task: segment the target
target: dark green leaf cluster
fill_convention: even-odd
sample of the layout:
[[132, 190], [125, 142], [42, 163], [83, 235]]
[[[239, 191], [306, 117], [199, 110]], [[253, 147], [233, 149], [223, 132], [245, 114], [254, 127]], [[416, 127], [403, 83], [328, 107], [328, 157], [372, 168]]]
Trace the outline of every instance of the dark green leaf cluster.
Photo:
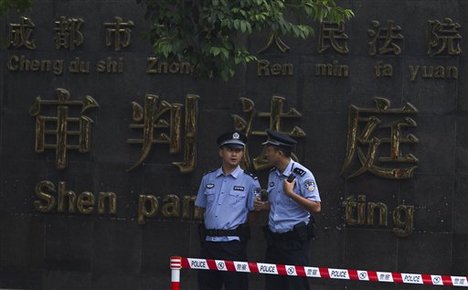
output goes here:
[[24, 11], [26, 9], [32, 6], [33, 2], [33, 0], [0, 0], [0, 15], [4, 15], [7, 11], [12, 10]]
[[[150, 37], [154, 52], [157, 56], [165, 58], [171, 61], [188, 61], [195, 67], [195, 74], [205, 77], [222, 77], [225, 81], [234, 75], [238, 67], [246, 64], [257, 59], [246, 47], [246, 37], [256, 32], [271, 32], [277, 35], [287, 35], [304, 39], [313, 35], [313, 29], [310, 25], [310, 21], [321, 21], [326, 20], [340, 22], [354, 16], [351, 10], [337, 6], [334, 0], [135, 0], [146, 8], [146, 18], [151, 22]], [[296, 22], [290, 21], [291, 15], [295, 15]]]

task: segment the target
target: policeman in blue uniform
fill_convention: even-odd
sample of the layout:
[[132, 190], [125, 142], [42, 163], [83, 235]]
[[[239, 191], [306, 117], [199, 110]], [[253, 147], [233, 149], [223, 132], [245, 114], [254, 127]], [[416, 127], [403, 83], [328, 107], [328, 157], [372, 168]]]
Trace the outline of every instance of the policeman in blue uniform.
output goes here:
[[[244, 153], [247, 137], [242, 132], [233, 131], [220, 135], [217, 140], [219, 147], [218, 153], [222, 160], [222, 167], [203, 175], [194, 206], [204, 209], [204, 223], [200, 228], [201, 250], [201, 256], [208, 259], [215, 259], [243, 261], [247, 260], [246, 249], [246, 243], [249, 237], [248, 217], [249, 211], [254, 210], [254, 196], [260, 192], [260, 185], [257, 177], [243, 170], [240, 166]], [[248, 278], [246, 273], [239, 273], [220, 271], [199, 271], [198, 282], [200, 290], [212, 290], [217, 289], [236, 290], [248, 289]]]
[[[266, 262], [278, 264], [299, 265], [309, 265], [309, 243], [313, 233], [314, 220], [311, 214], [320, 212], [321, 208], [320, 197], [316, 181], [312, 173], [307, 168], [290, 158], [297, 141], [286, 135], [275, 131], [267, 130], [268, 139], [263, 144], [265, 157], [273, 167], [269, 174], [267, 191], [268, 195], [268, 201], [255, 200], [255, 210], [269, 210], [268, 226], [264, 229], [267, 242]], [[266, 275], [265, 290], [294, 290], [309, 289], [307, 278]]]

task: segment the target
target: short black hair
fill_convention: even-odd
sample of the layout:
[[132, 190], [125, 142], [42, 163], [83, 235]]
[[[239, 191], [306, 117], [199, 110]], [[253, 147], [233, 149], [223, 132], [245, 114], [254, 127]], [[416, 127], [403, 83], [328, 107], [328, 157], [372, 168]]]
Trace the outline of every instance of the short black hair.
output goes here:
[[278, 151], [282, 151], [284, 156], [288, 158], [290, 158], [292, 155], [292, 148], [290, 147], [282, 146], [278, 146], [269, 144], [266, 146], [270, 146], [274, 148]]
[[245, 147], [242, 147], [238, 145], [232, 144], [227, 144], [220, 146], [219, 149], [227, 148], [228, 149], [238, 149], [244, 151], [245, 149]]

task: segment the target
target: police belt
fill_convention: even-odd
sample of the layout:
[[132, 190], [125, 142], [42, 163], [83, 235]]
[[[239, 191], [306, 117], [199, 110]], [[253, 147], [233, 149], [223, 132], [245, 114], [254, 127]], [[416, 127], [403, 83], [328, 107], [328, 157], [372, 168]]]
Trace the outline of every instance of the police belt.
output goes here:
[[201, 241], [204, 242], [207, 236], [218, 237], [236, 236], [239, 237], [240, 241], [244, 242], [250, 239], [250, 228], [247, 222], [243, 224], [239, 224], [237, 228], [233, 229], [206, 229], [204, 225], [205, 224], [200, 224], [199, 231]]
[[238, 226], [238, 228], [229, 230], [225, 229], [206, 229], [206, 236], [222, 237], [225, 236], [240, 236], [241, 233]]
[[271, 232], [273, 231], [269, 230], [271, 236], [273, 240], [283, 241], [284, 240], [295, 240], [297, 239], [297, 235], [295, 231], [293, 230], [287, 232], [281, 233]]
[[306, 240], [313, 236], [313, 221], [311, 220], [307, 225], [305, 222], [301, 222], [295, 225], [292, 230], [286, 232], [280, 233], [274, 232], [270, 230], [268, 226], [266, 227], [267, 231], [266, 233], [267, 235], [267, 240], [269, 236], [273, 241], [283, 241], [302, 240]]

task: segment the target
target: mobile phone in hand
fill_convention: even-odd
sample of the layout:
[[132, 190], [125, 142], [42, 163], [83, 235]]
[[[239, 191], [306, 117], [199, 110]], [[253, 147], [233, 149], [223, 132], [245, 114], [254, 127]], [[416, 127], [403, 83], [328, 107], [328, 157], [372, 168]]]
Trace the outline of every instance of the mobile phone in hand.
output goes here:
[[291, 173], [287, 178], [287, 182], [291, 183], [295, 178], [295, 177], [293, 173]]

